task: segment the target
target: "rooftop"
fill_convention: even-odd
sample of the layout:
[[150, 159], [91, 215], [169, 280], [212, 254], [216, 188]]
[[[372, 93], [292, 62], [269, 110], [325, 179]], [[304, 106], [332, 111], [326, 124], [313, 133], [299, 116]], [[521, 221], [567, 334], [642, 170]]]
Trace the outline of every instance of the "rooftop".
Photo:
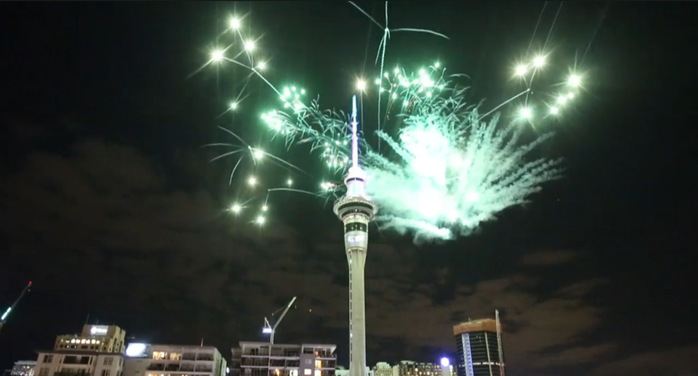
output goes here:
[[493, 332], [497, 332], [496, 324], [496, 320], [487, 318], [489, 319], [485, 319], [473, 320], [454, 325], [453, 330], [453, 334], [457, 335], [465, 333], [485, 331]]
[[78, 355], [103, 355], [120, 356], [124, 356], [124, 354], [119, 352], [106, 352], [90, 350], [77, 350], [65, 349], [55, 350], [36, 350], [35, 353], [46, 354], [55, 354]]

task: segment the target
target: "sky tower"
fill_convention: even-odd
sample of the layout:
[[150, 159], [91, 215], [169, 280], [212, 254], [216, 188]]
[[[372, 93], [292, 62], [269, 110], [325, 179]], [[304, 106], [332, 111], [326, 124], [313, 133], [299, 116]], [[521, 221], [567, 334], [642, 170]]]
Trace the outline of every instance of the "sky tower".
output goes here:
[[368, 198], [365, 192], [365, 175], [358, 162], [358, 148], [356, 95], [353, 99], [351, 124], [352, 128], [352, 163], [344, 182], [347, 190], [345, 195], [334, 204], [334, 212], [344, 224], [344, 234], [345, 248], [349, 270], [349, 305], [350, 357], [349, 376], [363, 376], [366, 371], [365, 306], [364, 271], [367, 253], [368, 239], [368, 225], [378, 210], [377, 206]]

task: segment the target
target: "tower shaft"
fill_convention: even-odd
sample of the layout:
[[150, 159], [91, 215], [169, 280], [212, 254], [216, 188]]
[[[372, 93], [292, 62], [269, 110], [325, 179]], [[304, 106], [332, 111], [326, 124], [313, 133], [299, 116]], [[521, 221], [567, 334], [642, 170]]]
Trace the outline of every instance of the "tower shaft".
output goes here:
[[349, 309], [350, 321], [349, 325], [350, 333], [350, 376], [364, 376], [365, 370], [367, 365], [366, 358], [366, 343], [365, 334], [366, 330], [365, 311], [365, 296], [364, 275], [366, 256], [366, 249], [352, 249], [347, 251], [347, 255], [349, 270]]
[[368, 224], [373, 217], [377, 209], [373, 203], [362, 197], [352, 196], [345, 196], [335, 204], [335, 212], [344, 223], [344, 240], [349, 272], [349, 301], [350, 361], [349, 376], [365, 376], [366, 364], [366, 335], [364, 274], [367, 254], [368, 240]]

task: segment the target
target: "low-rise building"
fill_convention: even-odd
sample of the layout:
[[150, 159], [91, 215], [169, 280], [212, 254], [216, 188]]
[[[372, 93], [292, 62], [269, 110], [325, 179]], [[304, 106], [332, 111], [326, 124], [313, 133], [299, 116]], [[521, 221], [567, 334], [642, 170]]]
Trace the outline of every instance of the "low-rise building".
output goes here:
[[240, 370], [235, 372], [240, 376], [335, 376], [336, 360], [336, 345], [330, 344], [272, 344], [265, 342], [240, 342], [240, 347], [233, 350], [233, 358], [237, 352], [240, 358]]
[[96, 351], [74, 350], [47, 350], [38, 352], [37, 364], [34, 372], [34, 376], [122, 376], [123, 362], [123, 354]]
[[34, 370], [36, 366], [37, 362], [32, 360], [21, 360], [23, 361], [18, 361], [14, 363], [13, 367], [10, 371], [10, 376], [34, 376]]
[[419, 362], [404, 360], [392, 367], [393, 372], [393, 376], [442, 376], [441, 366], [434, 363]]
[[216, 348], [212, 346], [192, 346], [131, 343], [126, 350], [126, 357], [123, 376], [226, 376], [227, 362]]
[[114, 325], [84, 325], [81, 334], [76, 334], [60, 335], [55, 338], [54, 350], [72, 350], [91, 351], [115, 353], [123, 353], [125, 349], [125, 331], [119, 327]]

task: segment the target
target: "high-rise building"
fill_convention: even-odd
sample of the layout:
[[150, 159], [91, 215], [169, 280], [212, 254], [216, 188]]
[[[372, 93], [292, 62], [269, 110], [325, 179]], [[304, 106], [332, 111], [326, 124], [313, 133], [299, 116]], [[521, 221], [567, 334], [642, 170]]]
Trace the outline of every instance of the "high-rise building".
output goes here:
[[457, 376], [504, 376], [505, 366], [503, 359], [503, 353], [501, 343], [501, 332], [498, 320], [488, 319], [480, 319], [462, 323], [454, 326], [453, 331], [456, 340], [457, 356]]
[[345, 250], [347, 258], [349, 271], [349, 332], [350, 347], [349, 366], [350, 376], [365, 376], [367, 365], [366, 358], [365, 323], [365, 306], [364, 273], [367, 253], [368, 239], [368, 225], [378, 211], [378, 207], [367, 197], [365, 190], [365, 175], [358, 162], [358, 147], [356, 98], [354, 96], [352, 114], [352, 164], [344, 181], [347, 190], [345, 195], [334, 204], [334, 212], [344, 224], [344, 230]]
[[407, 360], [403, 360], [397, 364], [392, 367], [392, 376], [441, 376], [441, 368], [438, 364], [432, 363], [411, 361]]
[[123, 370], [123, 376], [226, 376], [227, 362], [219, 351], [214, 346], [196, 346], [166, 345], [135, 343], [130, 343], [126, 350], [126, 357]]
[[34, 376], [34, 370], [38, 362], [34, 361], [25, 360], [23, 361], [19, 361], [15, 362], [12, 369], [11, 368], [10, 376]]
[[123, 353], [125, 349], [125, 331], [119, 327], [114, 325], [84, 325], [81, 334], [61, 335], [57, 336], [54, 346], [54, 350], [81, 350], [116, 353]]
[[230, 370], [236, 372], [241, 376], [335, 376], [336, 360], [336, 345], [326, 344], [272, 344], [265, 342], [239, 342], [240, 347], [233, 350], [233, 354], [240, 353], [240, 371]]

